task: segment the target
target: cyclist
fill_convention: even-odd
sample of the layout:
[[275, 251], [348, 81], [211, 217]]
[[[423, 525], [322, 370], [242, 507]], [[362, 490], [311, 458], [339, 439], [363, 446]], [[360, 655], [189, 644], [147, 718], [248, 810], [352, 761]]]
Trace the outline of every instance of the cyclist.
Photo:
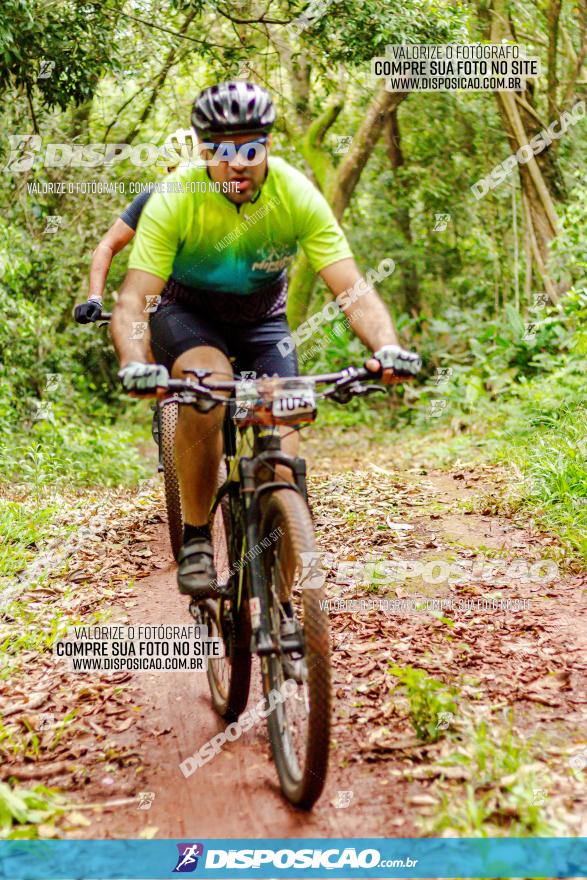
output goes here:
[[[86, 303], [75, 305], [74, 318], [76, 322], [81, 324], [92, 323], [99, 320], [102, 314], [103, 298], [106, 281], [114, 256], [126, 247], [134, 237], [140, 216], [145, 205], [151, 194], [150, 187], [141, 192], [126, 208], [98, 244], [92, 255], [89, 276], [89, 291]], [[168, 166], [167, 171], [172, 172], [176, 166]]]
[[[178, 170], [167, 178], [170, 191], [154, 193], [143, 210], [130, 256], [129, 267], [114, 310], [110, 329], [121, 367], [119, 376], [126, 391], [134, 395], [152, 395], [165, 388], [169, 377], [183, 378], [185, 369], [209, 369], [217, 380], [233, 374], [229, 357], [235, 357], [235, 370], [288, 377], [297, 375], [297, 356], [292, 344], [284, 355], [276, 345], [290, 334], [285, 314], [288, 266], [300, 244], [314, 270], [319, 273], [335, 297], [361, 284], [361, 298], [341, 297], [339, 302], [357, 336], [379, 357], [397, 351], [397, 337], [389, 312], [370, 284], [363, 280], [345, 237], [324, 197], [303, 174], [280, 158], [267, 158], [275, 112], [269, 92], [255, 83], [240, 81], [222, 83], [203, 90], [194, 102], [191, 120], [205, 162]], [[214, 567], [208, 516], [221, 455], [222, 407], [203, 415], [190, 407], [180, 407], [176, 436], [176, 459], [185, 524], [182, 548], [178, 556], [178, 585], [181, 592], [199, 599], [214, 595]], [[160, 304], [150, 316], [150, 340], [155, 363], [148, 363], [147, 339], [132, 331], [145, 320], [145, 310], [161, 295]], [[282, 440], [285, 453], [297, 454], [297, 432], [291, 430]], [[378, 371], [381, 364], [372, 358], [368, 368]], [[386, 369], [383, 381], [392, 381], [393, 369]]]
[[103, 297], [106, 280], [113, 258], [117, 254], [133, 239], [142, 210], [151, 194], [151, 190], [144, 190], [130, 204], [116, 220], [98, 244], [92, 255], [89, 276], [89, 292], [86, 302], [76, 305], [74, 311], [75, 322], [82, 324], [91, 323], [99, 320], [102, 314]]

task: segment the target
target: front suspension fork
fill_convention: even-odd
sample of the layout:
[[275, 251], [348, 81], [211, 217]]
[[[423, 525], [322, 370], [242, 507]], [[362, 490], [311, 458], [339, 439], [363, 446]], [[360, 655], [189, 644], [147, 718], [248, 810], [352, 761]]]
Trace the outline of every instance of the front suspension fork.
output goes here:
[[[255, 552], [259, 541], [260, 498], [265, 492], [286, 489], [295, 489], [305, 496], [306, 486], [305, 478], [306, 468], [304, 459], [292, 459], [280, 452], [264, 452], [254, 458], [241, 458], [239, 463], [240, 481], [245, 504], [247, 545], [251, 554], [249, 561], [250, 609], [252, 633], [252, 650], [260, 656], [265, 656], [279, 652], [279, 646], [274, 643], [271, 633], [271, 623], [266, 599], [267, 587], [260, 553]], [[268, 464], [273, 465], [280, 463], [287, 464], [293, 472], [296, 479], [296, 484], [283, 481], [270, 482], [256, 487], [256, 479], [259, 469]]]

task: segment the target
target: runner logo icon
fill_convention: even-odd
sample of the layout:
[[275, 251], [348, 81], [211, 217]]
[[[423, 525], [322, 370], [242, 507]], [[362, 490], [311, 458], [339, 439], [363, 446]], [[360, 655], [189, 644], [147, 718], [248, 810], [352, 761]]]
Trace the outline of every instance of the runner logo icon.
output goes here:
[[198, 864], [198, 858], [203, 855], [204, 848], [201, 843], [181, 843], [176, 845], [179, 853], [177, 863], [173, 871], [180, 873], [195, 872]]

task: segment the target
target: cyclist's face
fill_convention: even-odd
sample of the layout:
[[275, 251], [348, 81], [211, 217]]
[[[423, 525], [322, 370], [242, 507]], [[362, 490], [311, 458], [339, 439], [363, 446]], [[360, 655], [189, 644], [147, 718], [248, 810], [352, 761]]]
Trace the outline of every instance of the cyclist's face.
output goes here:
[[[266, 138], [266, 143], [259, 143], [261, 139], [265, 140], [265, 136], [261, 133], [250, 133], [245, 135], [232, 135], [228, 137], [214, 136], [214, 143], [220, 143], [229, 145], [225, 152], [228, 160], [211, 163], [207, 169], [212, 180], [227, 185], [222, 187], [223, 194], [236, 205], [249, 201], [254, 197], [265, 178], [267, 167], [267, 154], [270, 138]], [[206, 151], [205, 158], [209, 159], [214, 157], [218, 158], [224, 152], [223, 150]], [[250, 144], [252, 148], [238, 150], [245, 144]], [[252, 161], [247, 161], [246, 153]]]

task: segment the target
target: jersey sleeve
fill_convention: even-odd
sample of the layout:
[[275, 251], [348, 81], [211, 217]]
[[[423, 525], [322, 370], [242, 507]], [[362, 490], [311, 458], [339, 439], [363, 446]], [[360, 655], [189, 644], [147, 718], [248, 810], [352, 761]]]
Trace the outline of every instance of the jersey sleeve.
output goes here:
[[338, 261], [353, 256], [351, 248], [326, 199], [301, 172], [295, 178], [296, 191], [292, 201], [297, 238], [306, 255], [313, 270], [317, 272]]
[[137, 269], [147, 272], [167, 281], [171, 274], [174, 262], [179, 246], [179, 229], [178, 210], [180, 206], [178, 198], [173, 198], [173, 194], [152, 193], [141, 214], [128, 264], [128, 269]]
[[138, 195], [127, 207], [120, 216], [120, 219], [128, 225], [131, 229], [136, 230], [141, 214], [145, 205], [151, 194], [150, 190], [145, 190]]

